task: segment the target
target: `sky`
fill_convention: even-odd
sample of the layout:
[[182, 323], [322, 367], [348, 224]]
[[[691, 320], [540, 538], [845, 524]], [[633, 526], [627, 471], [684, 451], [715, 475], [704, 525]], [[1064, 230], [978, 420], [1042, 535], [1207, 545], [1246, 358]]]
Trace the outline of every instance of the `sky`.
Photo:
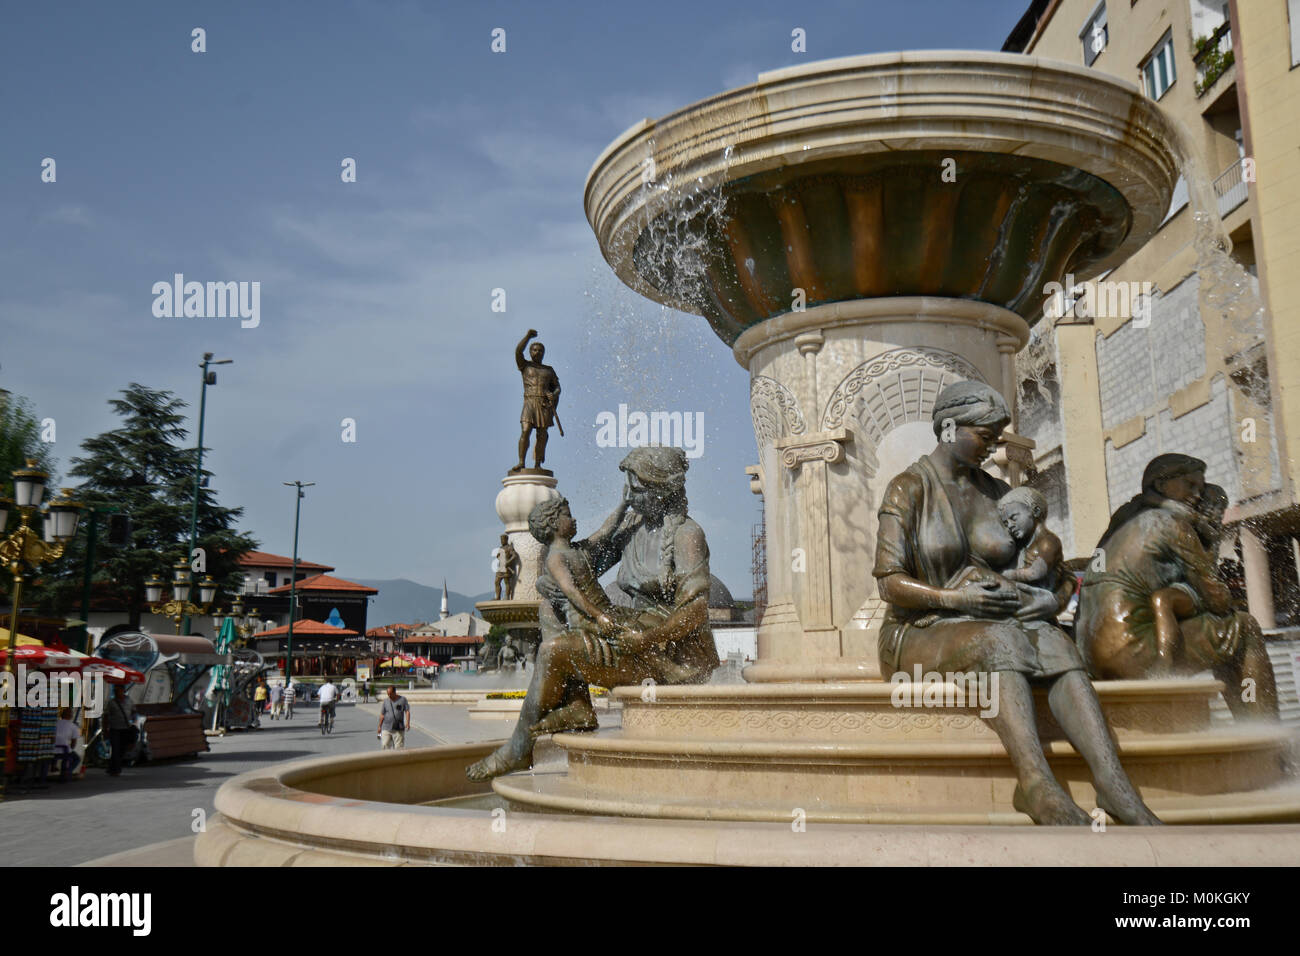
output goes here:
[[[204, 461], [221, 504], [245, 508], [241, 526], [275, 554], [292, 551], [294, 479], [316, 482], [303, 501], [299, 554], [352, 578], [402, 578], [472, 594], [491, 589], [491, 554], [502, 528], [492, 504], [516, 452], [522, 389], [512, 350], [527, 328], [536, 328], [561, 381], [564, 438], [552, 431], [547, 457], [583, 533], [594, 529], [620, 498], [624, 449], [597, 446], [597, 416], [619, 409], [703, 414], [703, 451], [687, 472], [690, 509], [709, 539], [713, 570], [739, 598], [751, 595], [751, 532], [761, 510], [743, 469], [758, 458], [748, 408], [748, 376], [701, 318], [662, 308], [622, 286], [601, 257], [581, 204], [585, 176], [604, 146], [633, 124], [755, 80], [759, 72], [826, 58], [909, 49], [999, 49], [1028, 0], [656, 3], [326, 2], [96, 2], [3, 5], [0, 22], [0, 387], [30, 399], [39, 417], [55, 419], [53, 459], [63, 475], [84, 439], [118, 425], [106, 402], [132, 381], [176, 393], [197, 417], [202, 353], [233, 360], [208, 390]], [[259, 320], [156, 316], [154, 287], [178, 272], [188, 281], [260, 282]], [[795, 27], [806, 31], [806, 53], [790, 49]], [[356, 160], [356, 182], [341, 181], [344, 159]], [[490, 49], [496, 28], [505, 30], [505, 53]], [[505, 312], [493, 311], [493, 289], [505, 289]], [[194, 52], [193, 29], [205, 30], [206, 52]], [[54, 159], [54, 182], [41, 181], [46, 158]]]

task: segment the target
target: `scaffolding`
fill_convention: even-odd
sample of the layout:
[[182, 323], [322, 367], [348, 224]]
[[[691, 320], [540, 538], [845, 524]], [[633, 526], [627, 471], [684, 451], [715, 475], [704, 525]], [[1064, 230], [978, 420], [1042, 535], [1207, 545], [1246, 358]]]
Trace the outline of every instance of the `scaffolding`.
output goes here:
[[754, 615], [754, 623], [756, 627], [760, 624], [767, 602], [767, 573], [766, 548], [765, 512], [760, 510], [760, 522], [752, 526], [751, 539]]

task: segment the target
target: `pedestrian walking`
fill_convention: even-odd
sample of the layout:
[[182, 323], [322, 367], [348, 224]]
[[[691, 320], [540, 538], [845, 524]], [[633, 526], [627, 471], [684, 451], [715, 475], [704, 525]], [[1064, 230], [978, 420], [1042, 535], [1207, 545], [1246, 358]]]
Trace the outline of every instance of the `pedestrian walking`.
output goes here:
[[370, 686], [370, 682], [367, 677], [362, 683], [363, 703], [368, 703], [369, 699]]
[[259, 676], [257, 682], [254, 692], [254, 727], [260, 727], [260, 718], [267, 705], [268, 691], [265, 678]]
[[134, 707], [122, 684], [114, 685], [114, 694], [107, 704], [105, 716], [108, 722], [110, 746], [110, 760], [108, 774], [114, 776], [120, 775], [125, 751], [135, 743], [137, 730], [134, 725]]
[[289, 720], [293, 719], [294, 713], [294, 705], [296, 694], [295, 687], [291, 678], [287, 678], [284, 691], [284, 709], [285, 719]]
[[388, 685], [386, 698], [381, 701], [381, 711], [378, 732], [381, 743], [381, 749], [404, 749], [405, 733], [409, 729], [411, 720], [410, 706], [406, 698], [398, 695], [393, 685]]
[[270, 686], [271, 716], [273, 720], [279, 719], [282, 713], [283, 706], [284, 686], [278, 682]]

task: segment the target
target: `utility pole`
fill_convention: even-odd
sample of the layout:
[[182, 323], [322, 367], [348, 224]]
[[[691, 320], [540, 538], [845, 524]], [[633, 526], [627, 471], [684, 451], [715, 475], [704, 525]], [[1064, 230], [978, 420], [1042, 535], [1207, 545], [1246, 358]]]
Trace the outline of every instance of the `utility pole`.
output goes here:
[[[207, 385], [216, 385], [216, 373], [208, 371], [210, 365], [232, 364], [233, 360], [213, 360], [213, 353], [205, 352], [201, 363], [202, 379], [194, 487], [190, 532], [190, 540], [188, 560], [192, 563], [197, 544], [197, 516], [202, 476], [203, 440]], [[183, 633], [187, 635], [191, 633], [191, 618], [186, 614], [182, 623]], [[198, 575], [191, 575], [194, 582], [189, 598], [194, 598], [193, 588], [197, 587]]]
[[305, 497], [304, 488], [314, 486], [314, 482], [295, 481], [282, 483], [296, 488], [294, 537], [291, 570], [291, 587], [289, 607], [289, 619], [286, 646], [286, 668], [285, 675], [287, 683], [292, 681], [292, 647], [294, 616], [296, 607], [296, 583], [297, 577], [300, 506], [301, 500]]

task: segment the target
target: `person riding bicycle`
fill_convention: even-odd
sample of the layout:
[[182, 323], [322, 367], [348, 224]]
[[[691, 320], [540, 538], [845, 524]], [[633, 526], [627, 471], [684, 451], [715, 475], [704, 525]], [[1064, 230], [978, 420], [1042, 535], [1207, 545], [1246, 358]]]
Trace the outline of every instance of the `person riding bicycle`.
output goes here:
[[319, 690], [318, 697], [320, 704], [320, 725], [324, 726], [327, 713], [331, 726], [336, 716], [336, 704], [339, 694], [338, 688], [327, 675]]

